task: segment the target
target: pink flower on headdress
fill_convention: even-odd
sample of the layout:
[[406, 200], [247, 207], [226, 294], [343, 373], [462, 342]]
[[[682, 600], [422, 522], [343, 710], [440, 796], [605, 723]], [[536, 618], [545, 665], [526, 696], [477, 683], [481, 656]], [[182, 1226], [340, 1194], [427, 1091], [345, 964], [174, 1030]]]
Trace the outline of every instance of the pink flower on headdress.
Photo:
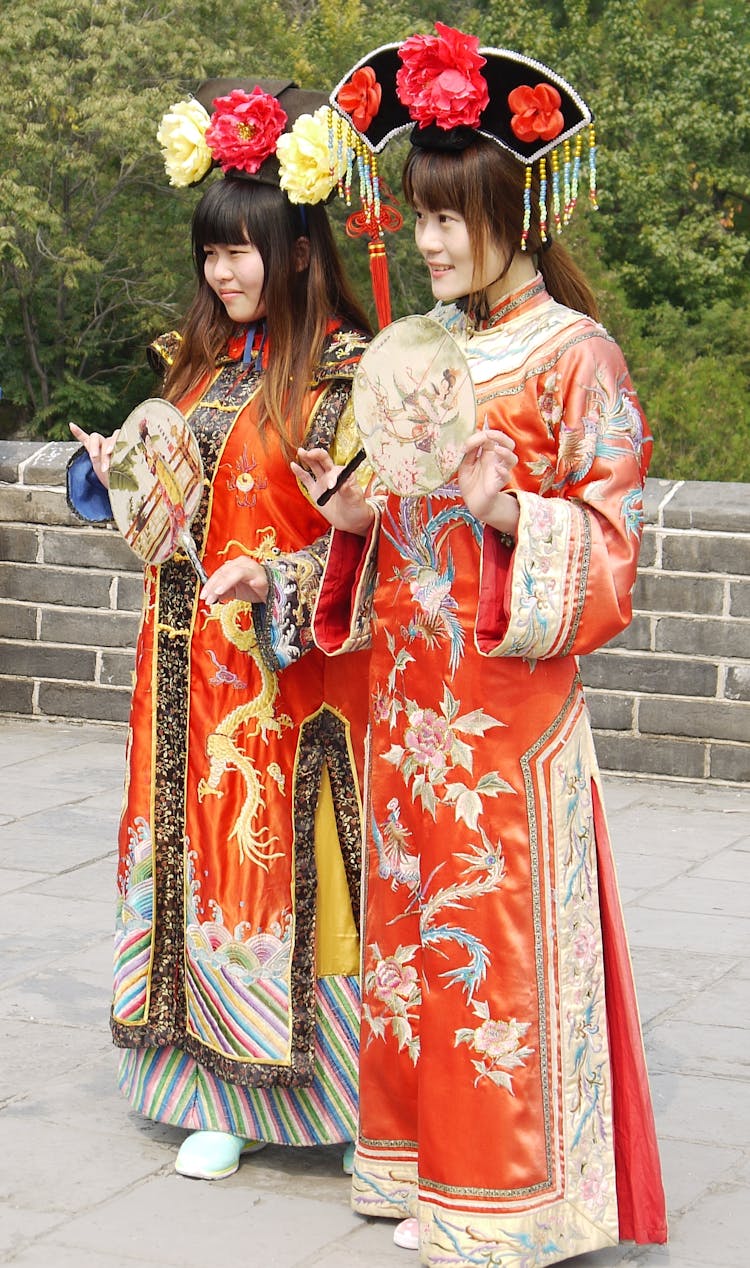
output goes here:
[[540, 140], [551, 141], [560, 134], [564, 126], [564, 119], [560, 110], [561, 98], [556, 88], [547, 83], [539, 83], [535, 89], [527, 85], [522, 85], [514, 89], [508, 96], [508, 105], [512, 112], [511, 127], [516, 137], [522, 142], [533, 143]]
[[371, 67], [365, 66], [355, 71], [350, 79], [340, 90], [338, 96], [338, 104], [347, 112], [356, 128], [361, 132], [366, 132], [380, 108], [382, 94], [382, 90]]
[[234, 169], [252, 174], [256, 173], [266, 159], [275, 153], [277, 142], [287, 122], [287, 116], [275, 97], [256, 86], [251, 94], [235, 88], [228, 96], [216, 98], [213, 103], [213, 114], [204, 138], [224, 172]]
[[411, 117], [422, 127], [434, 123], [446, 130], [459, 126], [477, 127], [482, 112], [489, 102], [489, 95], [485, 79], [478, 71], [487, 61], [478, 51], [479, 43], [477, 39], [436, 21], [437, 36], [416, 35], [408, 38], [398, 49], [403, 66], [397, 73], [396, 82], [399, 101], [408, 108]]

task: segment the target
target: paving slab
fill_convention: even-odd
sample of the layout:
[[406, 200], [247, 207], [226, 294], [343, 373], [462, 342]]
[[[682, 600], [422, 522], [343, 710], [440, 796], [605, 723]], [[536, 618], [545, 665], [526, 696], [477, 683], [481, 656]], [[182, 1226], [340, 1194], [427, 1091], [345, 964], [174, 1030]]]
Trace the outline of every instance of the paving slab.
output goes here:
[[[85, 800], [74, 805], [65, 804], [17, 817], [0, 826], [0, 866], [40, 873], [56, 873], [110, 854], [115, 840], [114, 830], [121, 794], [120, 784], [106, 805], [88, 805]], [[26, 797], [31, 795], [27, 788]]]
[[[341, 1170], [341, 1148], [294, 1150], [273, 1147], [243, 1160], [236, 1175], [216, 1185], [186, 1180], [173, 1173], [174, 1156], [185, 1132], [135, 1115], [116, 1089], [117, 1053], [111, 1045], [108, 1022], [114, 898], [115, 840], [120, 807], [125, 728], [0, 718], [0, 1262], [24, 1268], [202, 1268], [216, 1263], [261, 1268], [417, 1268], [416, 1257], [393, 1246], [391, 1222], [362, 1219], [348, 1207], [349, 1183]], [[742, 790], [622, 776], [606, 777], [606, 799], [636, 977], [669, 1205], [671, 1240], [668, 1247], [637, 1247], [630, 1243], [566, 1261], [569, 1268], [744, 1268], [750, 1183], [750, 797]]]

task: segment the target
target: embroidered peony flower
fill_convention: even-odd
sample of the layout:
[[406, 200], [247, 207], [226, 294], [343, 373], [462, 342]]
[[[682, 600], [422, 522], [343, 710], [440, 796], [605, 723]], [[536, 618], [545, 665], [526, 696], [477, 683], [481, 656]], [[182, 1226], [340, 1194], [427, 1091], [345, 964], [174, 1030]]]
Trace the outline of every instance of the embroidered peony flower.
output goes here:
[[609, 1197], [610, 1184], [601, 1164], [587, 1163], [582, 1171], [580, 1190], [582, 1199], [587, 1205], [598, 1206]]
[[411, 117], [423, 127], [433, 123], [446, 130], [459, 126], [477, 127], [482, 112], [489, 102], [489, 95], [485, 78], [478, 72], [487, 61], [478, 51], [479, 43], [477, 39], [436, 21], [435, 26], [437, 35], [409, 37], [398, 49], [403, 65], [396, 75], [397, 93], [400, 100], [408, 109]]
[[453, 746], [453, 735], [447, 721], [431, 709], [417, 709], [409, 716], [409, 724], [404, 737], [405, 744], [420, 764], [435, 769], [443, 768], [447, 763]]
[[313, 115], [307, 114], [299, 116], [290, 132], [279, 138], [276, 151], [280, 168], [280, 185], [292, 203], [312, 204], [325, 200], [346, 168], [339, 166], [339, 160], [334, 158], [334, 170], [331, 172], [331, 156], [328, 140], [328, 109], [323, 105]]
[[212, 155], [204, 137], [210, 121], [210, 116], [198, 100], [192, 98], [174, 103], [164, 115], [156, 134], [156, 138], [162, 148], [166, 172], [172, 186], [185, 187], [197, 182], [207, 173], [212, 163]]
[[366, 132], [380, 108], [382, 91], [372, 67], [362, 67], [353, 73], [352, 77], [340, 90], [338, 96], [338, 104], [347, 112], [356, 128], [361, 132]]
[[597, 940], [592, 928], [579, 928], [574, 934], [572, 943], [574, 958], [583, 969], [592, 967], [596, 962], [598, 950]]
[[474, 1031], [474, 1047], [477, 1052], [483, 1053], [495, 1060], [515, 1054], [519, 1049], [520, 1041], [528, 1026], [519, 1024], [514, 1017], [509, 1021], [487, 1019], [479, 1028]]
[[275, 153], [278, 140], [287, 121], [287, 116], [275, 97], [256, 86], [251, 94], [235, 88], [228, 96], [214, 99], [214, 111], [205, 137], [215, 158], [225, 172], [233, 169], [253, 174], [257, 172], [265, 160]]
[[540, 140], [551, 141], [562, 132], [564, 125], [563, 115], [560, 110], [561, 98], [556, 88], [546, 83], [539, 83], [535, 89], [527, 85], [522, 85], [514, 89], [508, 96], [508, 105], [512, 112], [511, 127], [516, 137], [522, 142], [533, 143]]
[[375, 970], [375, 993], [382, 1001], [387, 1002], [394, 994], [406, 1000], [412, 993], [417, 981], [417, 973], [414, 967], [408, 965], [403, 966], [395, 957], [391, 956], [378, 961]]

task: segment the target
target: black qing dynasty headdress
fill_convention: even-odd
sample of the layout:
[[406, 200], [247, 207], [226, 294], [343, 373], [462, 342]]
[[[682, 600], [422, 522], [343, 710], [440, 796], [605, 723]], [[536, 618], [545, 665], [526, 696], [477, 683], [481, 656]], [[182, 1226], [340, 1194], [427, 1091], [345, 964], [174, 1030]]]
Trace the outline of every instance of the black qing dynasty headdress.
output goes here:
[[567, 225], [577, 201], [582, 162], [583, 132], [588, 129], [588, 180], [590, 201], [596, 207], [596, 149], [592, 112], [567, 81], [544, 64], [508, 49], [480, 48], [478, 39], [437, 22], [434, 35], [413, 35], [400, 44], [383, 45], [360, 60], [336, 87], [330, 97], [329, 141], [332, 173], [337, 169], [339, 194], [350, 204], [353, 173], [358, 175], [361, 210], [350, 217], [349, 233], [368, 233], [373, 288], [381, 327], [390, 321], [390, 303], [383, 231], [400, 228], [401, 217], [381, 199], [377, 157], [391, 139], [409, 130], [412, 144], [426, 149], [465, 149], [480, 134], [510, 152], [526, 169], [521, 250], [525, 250], [532, 212], [532, 173], [535, 163], [538, 171], [540, 232], [543, 242]]

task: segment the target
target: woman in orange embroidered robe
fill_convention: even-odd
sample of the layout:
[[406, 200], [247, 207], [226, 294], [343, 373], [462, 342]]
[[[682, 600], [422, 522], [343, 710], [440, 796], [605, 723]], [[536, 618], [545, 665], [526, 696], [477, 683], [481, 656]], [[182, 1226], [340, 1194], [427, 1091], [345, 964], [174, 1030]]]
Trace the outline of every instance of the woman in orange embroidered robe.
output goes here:
[[[362, 763], [366, 709], [359, 657], [338, 672], [312, 644], [310, 625], [315, 548], [299, 562], [292, 555], [329, 528], [289, 470], [290, 445], [305, 436], [346, 462], [357, 444], [349, 400], [353, 370], [366, 340], [367, 320], [347, 287], [323, 205], [294, 206], [279, 188], [274, 155], [269, 180], [226, 179], [211, 184], [192, 217], [198, 289], [181, 338], [167, 337], [154, 347], [166, 368], [165, 395], [180, 406], [199, 442], [207, 486], [191, 530], [210, 581], [202, 589], [184, 555], [147, 569], [127, 751], [127, 779], [120, 829], [112, 1032], [123, 1053], [119, 1082], [134, 1109], [152, 1118], [195, 1130], [179, 1151], [177, 1170], [212, 1180], [232, 1172], [247, 1141], [302, 1145], [352, 1141], [356, 1128], [361, 825], [357, 767]], [[101, 475], [112, 440], [78, 434]], [[251, 602], [232, 571], [262, 579], [262, 601]], [[261, 97], [267, 115], [277, 110], [275, 98], [256, 87], [242, 107]], [[276, 619], [282, 603], [289, 603], [290, 619]]]
[[[370, 726], [360, 1068], [360, 1115], [352, 1203], [362, 1215], [400, 1218], [394, 1240], [419, 1250], [425, 1264], [535, 1268], [627, 1239], [662, 1242], [666, 1236], [663, 1191], [637, 1011], [591, 733], [576, 658], [609, 640], [629, 623], [642, 524], [642, 492], [651, 441], [620, 350], [589, 312], [594, 298], [560, 246], [542, 253], [538, 217], [532, 221], [528, 255], [518, 250], [523, 224], [523, 169], [499, 144], [474, 135], [463, 148], [439, 153], [419, 139], [407, 161], [404, 192], [417, 213], [416, 238], [441, 304], [430, 314], [452, 332], [468, 360], [478, 402], [477, 428], [456, 477], [427, 497], [373, 496], [368, 503], [348, 484], [327, 504], [335, 527], [313, 624], [317, 643], [331, 654], [370, 645]], [[333, 481], [330, 458], [306, 451], [310, 492]], [[550, 294], [530, 252], [537, 254], [560, 303]]]

